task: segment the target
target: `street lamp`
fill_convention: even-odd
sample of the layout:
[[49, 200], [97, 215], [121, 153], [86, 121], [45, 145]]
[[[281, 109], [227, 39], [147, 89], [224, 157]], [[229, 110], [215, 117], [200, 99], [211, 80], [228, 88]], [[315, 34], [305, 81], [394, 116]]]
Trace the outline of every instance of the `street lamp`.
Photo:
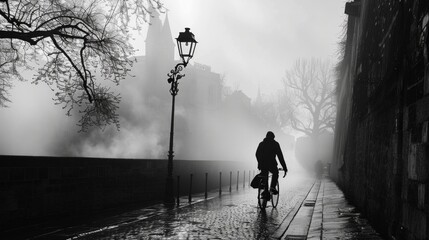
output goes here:
[[174, 154], [173, 147], [174, 125], [175, 98], [178, 92], [178, 81], [186, 75], [180, 73], [187, 65], [189, 61], [194, 55], [195, 49], [197, 42], [194, 35], [190, 30], [190, 28], [185, 28], [185, 32], [180, 32], [178, 37], [176, 39], [178, 47], [179, 54], [183, 62], [178, 63], [168, 74], [168, 83], [171, 84], [170, 91], [172, 98], [171, 126], [170, 131], [170, 136], [168, 156], [168, 172], [166, 182], [166, 189], [164, 203], [167, 205], [174, 205], [173, 184], [173, 178], [172, 174], [173, 170], [173, 160]]
[[190, 28], [185, 28], [185, 32], [180, 32], [178, 38], [176, 38], [179, 54], [182, 59], [184, 66], [185, 67], [186, 67], [190, 59], [193, 57], [195, 50], [197, 42], [193, 33], [191, 31], [190, 33]]

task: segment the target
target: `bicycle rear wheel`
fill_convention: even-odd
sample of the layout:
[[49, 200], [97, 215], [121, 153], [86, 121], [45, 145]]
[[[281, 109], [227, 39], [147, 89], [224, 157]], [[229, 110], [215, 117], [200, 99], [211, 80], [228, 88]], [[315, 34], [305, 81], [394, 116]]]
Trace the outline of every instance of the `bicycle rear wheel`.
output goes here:
[[279, 184], [277, 181], [276, 187], [275, 187], [278, 193], [278, 194], [274, 195], [275, 194], [271, 194], [271, 201], [273, 208], [276, 208], [278, 204], [279, 199]]
[[262, 181], [262, 179], [260, 185], [259, 183], [258, 192], [258, 205], [261, 210], [265, 209], [267, 205], [267, 199], [262, 198], [262, 193], [264, 190], [264, 185]]

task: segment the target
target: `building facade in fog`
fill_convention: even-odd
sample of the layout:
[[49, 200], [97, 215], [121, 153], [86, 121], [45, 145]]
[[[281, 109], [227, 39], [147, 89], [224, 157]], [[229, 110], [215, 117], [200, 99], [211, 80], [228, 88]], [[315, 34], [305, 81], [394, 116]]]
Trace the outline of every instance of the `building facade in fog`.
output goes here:
[[429, 239], [429, 223], [429, 152], [428, 133], [429, 111], [429, 1], [421, 0], [384, 1], [357, 0], [346, 3], [345, 12], [348, 16], [343, 60], [340, 65], [338, 84], [338, 106], [334, 153], [334, 160], [331, 170], [331, 175], [377, 229], [388, 238], [401, 239]]
[[[192, 61], [181, 73], [186, 75], [179, 82], [179, 90], [176, 100], [174, 143], [175, 159], [212, 160], [229, 160], [248, 161], [255, 164], [254, 155], [257, 145], [268, 129], [264, 128], [258, 117], [252, 110], [251, 99], [239, 90], [224, 94], [224, 88], [221, 74], [212, 71], [211, 66]], [[159, 149], [158, 154], [154, 154], [154, 158], [164, 158], [168, 145], [168, 139], [170, 128], [171, 101], [170, 86], [167, 81], [167, 75], [179, 61], [174, 58], [176, 50], [174, 38], [171, 33], [168, 16], [162, 24], [159, 13], [154, 11], [145, 41], [145, 56], [138, 56], [131, 72], [134, 77], [127, 78], [122, 84], [120, 115], [123, 119], [122, 128], [130, 128], [126, 125], [131, 122], [132, 128], [139, 129], [144, 138], [151, 138], [152, 149]], [[131, 97], [137, 95], [130, 92], [138, 92], [140, 98]], [[198, 55], [198, 44], [196, 52]]]
[[[168, 16], [167, 14], [163, 24], [157, 11], [153, 12], [145, 43], [145, 56], [138, 57], [134, 67], [138, 81], [145, 82], [143, 90], [148, 97], [157, 97], [165, 99], [170, 96], [169, 91], [170, 86], [167, 82], [168, 74], [179, 61], [175, 60], [176, 48], [176, 44], [171, 32]], [[220, 74], [211, 71], [211, 67], [203, 64], [191, 62], [181, 73], [187, 75], [179, 81], [179, 91], [177, 105], [189, 109], [213, 109], [219, 107], [221, 100], [221, 79]]]

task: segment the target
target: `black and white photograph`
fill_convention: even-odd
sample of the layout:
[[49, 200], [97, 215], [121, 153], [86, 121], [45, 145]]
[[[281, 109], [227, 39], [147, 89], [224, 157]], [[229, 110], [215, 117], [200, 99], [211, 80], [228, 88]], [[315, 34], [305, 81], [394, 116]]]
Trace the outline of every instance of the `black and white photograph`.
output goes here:
[[69, 240], [152, 239], [335, 240], [429, 240], [429, 1], [425, 0], [60, 0], [0, 0], [0, 239]]

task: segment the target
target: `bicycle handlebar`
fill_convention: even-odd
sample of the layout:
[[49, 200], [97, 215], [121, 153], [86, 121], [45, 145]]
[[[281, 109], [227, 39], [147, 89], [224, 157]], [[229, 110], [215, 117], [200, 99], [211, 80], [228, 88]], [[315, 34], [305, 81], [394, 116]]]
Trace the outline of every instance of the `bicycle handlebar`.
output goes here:
[[283, 179], [284, 177], [285, 179], [286, 174], [287, 176], [287, 171], [286, 171], [282, 168], [278, 168], [279, 171], [284, 171]]
[[284, 177], [285, 179], [285, 177], [287, 173], [287, 171], [286, 171], [282, 168], [277, 169], [280, 171], [284, 171], [283, 179]]

